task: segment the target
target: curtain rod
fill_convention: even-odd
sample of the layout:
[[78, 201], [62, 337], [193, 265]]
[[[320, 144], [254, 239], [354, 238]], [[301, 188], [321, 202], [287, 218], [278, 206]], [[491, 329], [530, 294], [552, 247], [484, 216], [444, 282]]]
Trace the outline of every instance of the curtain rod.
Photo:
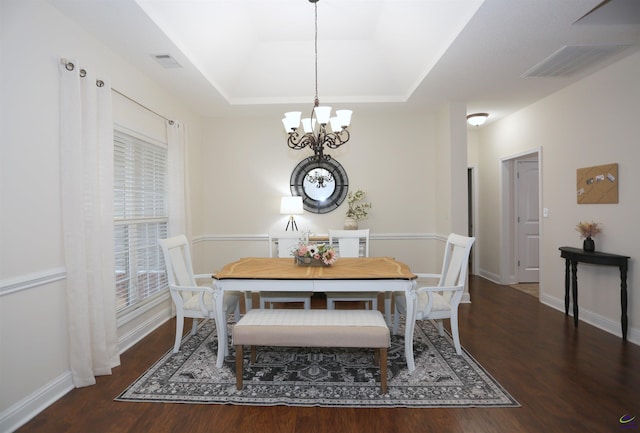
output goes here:
[[175, 124], [173, 120], [169, 119], [162, 115], [147, 107], [141, 103], [135, 100], [114, 88], [112, 86], [111, 90], [116, 93], [150, 112], [163, 119], [167, 121], [170, 125], [171, 125]]
[[[175, 122], [172, 120], [167, 118], [128, 96], [123, 93], [112, 87], [111, 90], [148, 111], [165, 120], [172, 126]], [[60, 58], [60, 63], [65, 66], [68, 71], [72, 71], [76, 67], [73, 63], [64, 58]], [[105, 83], [101, 80], [97, 80], [96, 85], [101, 88]], [[86, 70], [82, 69], [80, 71], [80, 76], [82, 77], [86, 76]]]

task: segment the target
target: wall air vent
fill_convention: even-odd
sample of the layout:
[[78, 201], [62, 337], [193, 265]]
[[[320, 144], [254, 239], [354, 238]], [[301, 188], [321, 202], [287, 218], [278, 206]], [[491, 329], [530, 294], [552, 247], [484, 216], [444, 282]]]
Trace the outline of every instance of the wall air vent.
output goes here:
[[171, 55], [167, 54], [162, 54], [158, 55], [152, 55], [153, 58], [163, 67], [167, 69], [178, 68], [182, 68], [182, 67]]
[[628, 45], [586, 45], [582, 46], [564, 46], [539, 63], [534, 66], [522, 75], [523, 78], [530, 77], [567, 77], [579, 72], [594, 65], [607, 57], [615, 54], [628, 47]]

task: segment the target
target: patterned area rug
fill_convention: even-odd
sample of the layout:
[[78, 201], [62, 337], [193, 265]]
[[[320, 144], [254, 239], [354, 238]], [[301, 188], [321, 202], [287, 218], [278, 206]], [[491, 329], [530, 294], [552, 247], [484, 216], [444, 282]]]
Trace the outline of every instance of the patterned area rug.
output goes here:
[[260, 347], [256, 364], [248, 365], [248, 350], [245, 351], [244, 390], [236, 390], [233, 352], [220, 370], [216, 368], [217, 338], [213, 321], [208, 320], [202, 325], [196, 335], [186, 337], [178, 354], [168, 353], [115, 399], [119, 401], [252, 405], [269, 406], [276, 405], [338, 407], [409, 407], [420, 408], [443, 407], [519, 407], [518, 403], [463, 349], [463, 356], [456, 355], [450, 336], [439, 337], [435, 327], [429, 322], [420, 323], [416, 328], [414, 347], [416, 371], [409, 375], [404, 358], [404, 337], [392, 335], [392, 344], [388, 353], [388, 394], [380, 394], [378, 369], [373, 363], [372, 351], [363, 349], [291, 348]]

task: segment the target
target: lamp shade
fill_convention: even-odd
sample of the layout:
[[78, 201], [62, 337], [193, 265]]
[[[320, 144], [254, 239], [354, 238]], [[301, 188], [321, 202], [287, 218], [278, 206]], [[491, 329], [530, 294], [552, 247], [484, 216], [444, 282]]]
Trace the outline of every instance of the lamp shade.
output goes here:
[[300, 124], [301, 112], [287, 112], [282, 120], [285, 130], [288, 133], [293, 131], [298, 128]]
[[475, 114], [471, 114], [467, 115], [467, 120], [469, 124], [475, 126], [479, 126], [485, 123], [489, 115], [488, 113], [473, 113]]
[[330, 117], [330, 122], [331, 128], [333, 132], [339, 132], [343, 129], [339, 118], [337, 117], [332, 117], [331, 119]]
[[314, 118], [303, 118], [302, 121], [303, 128], [305, 133], [311, 133], [314, 131], [316, 123], [316, 119]]
[[330, 113], [331, 115], [331, 108], [333, 107], [327, 106], [318, 106], [314, 108], [314, 110], [318, 123], [325, 125], [329, 123]]
[[341, 127], [348, 127], [350, 124], [352, 114], [352, 110], [337, 110], [336, 112], [336, 116], [338, 117], [340, 124]]
[[280, 214], [287, 215], [296, 215], [303, 214], [303, 202], [301, 196], [287, 196], [281, 198], [280, 210]]

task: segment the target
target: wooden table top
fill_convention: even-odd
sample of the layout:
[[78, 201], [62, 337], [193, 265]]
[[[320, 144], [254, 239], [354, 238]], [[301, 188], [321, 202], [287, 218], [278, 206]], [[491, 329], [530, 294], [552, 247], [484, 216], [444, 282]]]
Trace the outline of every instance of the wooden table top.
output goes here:
[[295, 263], [293, 258], [264, 258], [248, 257], [225, 265], [220, 272], [216, 273], [214, 278], [219, 280], [226, 279], [268, 279], [272, 280], [303, 279], [353, 280], [372, 279], [395, 279], [412, 280], [418, 277], [410, 271], [407, 265], [390, 257], [340, 258], [331, 266], [302, 266]]

